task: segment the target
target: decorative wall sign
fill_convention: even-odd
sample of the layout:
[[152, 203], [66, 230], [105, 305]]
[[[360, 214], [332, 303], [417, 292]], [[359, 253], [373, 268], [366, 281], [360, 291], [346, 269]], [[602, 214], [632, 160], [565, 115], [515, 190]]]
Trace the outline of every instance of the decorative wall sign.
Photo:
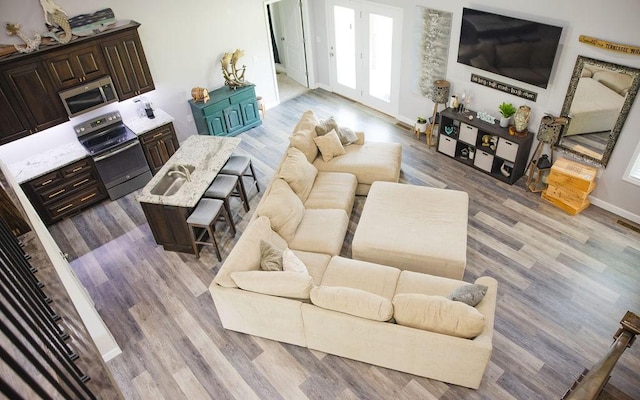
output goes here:
[[471, 78], [471, 82], [477, 83], [484, 86], [488, 87], [526, 99], [535, 102], [537, 99], [537, 93], [521, 88], [517, 87], [504, 83], [489, 78], [483, 77], [472, 73]]
[[583, 43], [608, 50], [613, 51], [634, 55], [640, 55], [640, 47], [620, 44], [614, 43], [607, 41], [583, 35], [579, 35], [579, 41]]
[[420, 30], [418, 44], [419, 48], [418, 57], [417, 80], [418, 88], [421, 94], [428, 98], [432, 98], [433, 84], [434, 80], [441, 80], [446, 78], [447, 65], [450, 39], [450, 33], [452, 21], [452, 13], [417, 6], [417, 28]]

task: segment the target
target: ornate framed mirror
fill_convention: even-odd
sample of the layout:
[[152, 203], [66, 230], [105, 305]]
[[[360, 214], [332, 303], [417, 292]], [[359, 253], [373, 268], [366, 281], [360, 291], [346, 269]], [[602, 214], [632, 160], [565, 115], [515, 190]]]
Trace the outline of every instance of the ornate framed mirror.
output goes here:
[[570, 121], [565, 127], [557, 143], [556, 147], [582, 160], [599, 166], [606, 167], [617, 140], [640, 86], [640, 69], [619, 65], [582, 56], [578, 56], [560, 115], [571, 117]]

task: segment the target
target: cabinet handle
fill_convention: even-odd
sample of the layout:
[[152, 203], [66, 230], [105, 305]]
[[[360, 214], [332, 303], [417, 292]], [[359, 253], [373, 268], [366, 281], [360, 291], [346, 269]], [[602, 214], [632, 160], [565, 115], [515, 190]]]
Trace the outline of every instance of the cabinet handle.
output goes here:
[[89, 195], [82, 198], [81, 199], [80, 201], [83, 202], [96, 196], [96, 193], [93, 193]]
[[58, 191], [49, 195], [48, 198], [52, 198], [56, 196], [65, 192], [66, 190], [67, 189], [62, 189]]
[[50, 179], [46, 181], [41, 183], [41, 186], [44, 186], [49, 184], [53, 182], [53, 181], [54, 180]]
[[89, 181], [89, 180], [90, 179], [86, 178], [74, 184], [73, 187], [77, 187]]
[[83, 169], [85, 167], [80, 166], [82, 167], [77, 167], [72, 170], [71, 172], [77, 172]]
[[156, 138], [161, 136], [165, 133], [163, 132], [159, 132], [161, 133], [157, 133], [151, 138]]
[[58, 213], [59, 213], [65, 210], [74, 206], [74, 205], [75, 204], [71, 203], [55, 211]]

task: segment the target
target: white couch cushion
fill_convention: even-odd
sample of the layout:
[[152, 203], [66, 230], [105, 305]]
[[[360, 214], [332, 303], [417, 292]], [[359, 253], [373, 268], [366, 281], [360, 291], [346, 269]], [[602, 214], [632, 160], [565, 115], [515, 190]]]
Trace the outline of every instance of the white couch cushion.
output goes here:
[[298, 196], [302, 202], [306, 201], [313, 187], [318, 171], [307, 159], [305, 155], [301, 151], [293, 147], [289, 147], [286, 156], [283, 161], [278, 173], [278, 178], [284, 179]]
[[290, 145], [298, 149], [304, 153], [309, 162], [313, 162], [317, 156], [318, 152], [317, 146], [313, 140], [316, 136], [315, 127], [319, 121], [311, 110], [307, 110], [302, 116], [295, 128], [291, 136], [289, 137]]
[[349, 217], [353, 208], [357, 183], [355, 175], [349, 173], [329, 172], [318, 172], [313, 185], [312, 189], [304, 203], [305, 209], [343, 209]]
[[310, 296], [312, 303], [320, 307], [352, 315], [363, 318], [379, 321], [387, 321], [391, 319], [393, 315], [393, 307], [391, 301], [386, 298], [363, 290], [346, 287], [319, 286], [312, 289]]
[[259, 270], [261, 258], [260, 241], [264, 240], [279, 248], [283, 249], [287, 247], [287, 242], [279, 235], [271, 229], [270, 220], [266, 217], [259, 217], [249, 223], [217, 273], [213, 282], [221, 286], [233, 288], [238, 287], [230, 276], [230, 272], [239, 271]]
[[281, 179], [275, 179], [269, 192], [260, 204], [256, 212], [258, 216], [265, 216], [269, 218], [272, 228], [284, 238], [288, 242], [292, 240], [301, 221], [305, 213], [304, 207], [299, 197], [296, 195], [285, 181]]
[[299, 299], [310, 299], [310, 291], [314, 285], [312, 277], [307, 274], [291, 271], [240, 271], [229, 274], [237, 286], [244, 290], [276, 296]]
[[339, 254], [348, 228], [348, 216], [344, 210], [332, 209], [306, 209], [292, 240], [288, 241], [289, 247], [293, 250], [299, 250], [315, 252], [333, 255]]
[[474, 308], [461, 302], [453, 301], [441, 296], [431, 296], [414, 293], [396, 294], [393, 299], [394, 317], [398, 324], [429, 331], [464, 338], [472, 338], [478, 336], [483, 330], [485, 326], [485, 316]]
[[293, 251], [287, 248], [283, 252], [283, 271], [297, 272], [309, 275], [308, 270], [303, 261], [298, 258]]
[[400, 269], [362, 261], [354, 260], [338, 256], [334, 256], [329, 263], [322, 280], [322, 286], [341, 286], [359, 289], [384, 297], [391, 300], [394, 294], [400, 273]]
[[375, 181], [381, 181], [398, 182], [399, 178], [401, 163], [401, 145], [398, 143], [383, 143], [369, 142], [362, 145], [352, 145], [344, 147], [345, 154], [341, 156], [333, 158], [328, 162], [323, 161], [322, 158], [317, 158], [313, 163], [319, 171], [347, 172], [356, 175], [359, 184], [371, 184]]

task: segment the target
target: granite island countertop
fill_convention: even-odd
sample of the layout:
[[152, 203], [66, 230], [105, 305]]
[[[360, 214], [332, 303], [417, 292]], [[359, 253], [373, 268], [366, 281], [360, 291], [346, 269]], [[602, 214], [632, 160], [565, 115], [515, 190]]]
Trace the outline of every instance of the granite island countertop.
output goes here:
[[[190, 208], [194, 207], [198, 202], [215, 177], [239, 144], [242, 139], [235, 137], [225, 137], [202, 135], [192, 135], [183, 142], [180, 147], [142, 190], [136, 198], [138, 202]], [[191, 180], [186, 182], [182, 186], [175, 194], [166, 196], [152, 194], [151, 190], [157, 185], [170, 169], [179, 164], [195, 166], [195, 170], [191, 174]]]

